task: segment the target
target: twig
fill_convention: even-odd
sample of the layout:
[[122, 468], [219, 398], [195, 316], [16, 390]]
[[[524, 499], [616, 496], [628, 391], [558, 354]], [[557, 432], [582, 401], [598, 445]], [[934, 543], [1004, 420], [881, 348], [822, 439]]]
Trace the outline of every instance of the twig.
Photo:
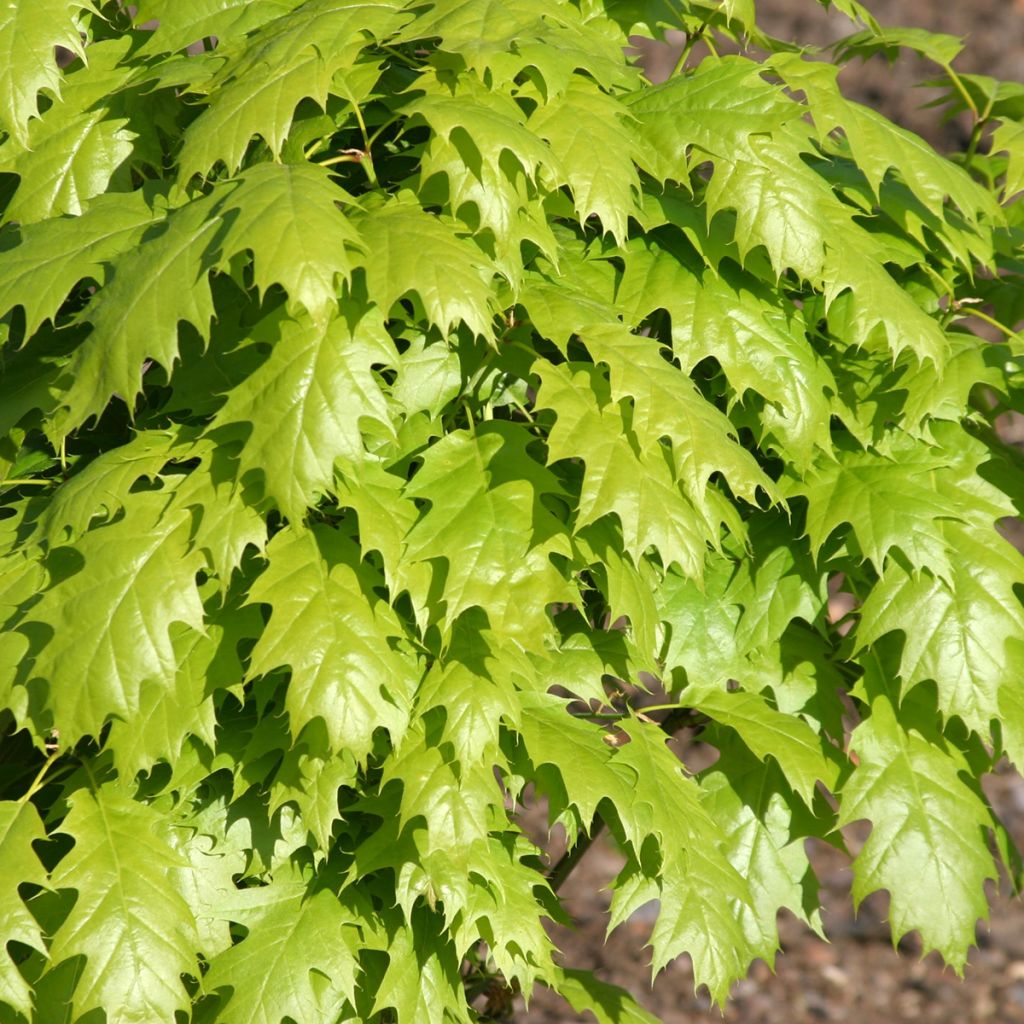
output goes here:
[[578, 838], [575, 844], [562, 855], [547, 874], [547, 880], [552, 891], [556, 893], [572, 872], [589, 848], [603, 831], [606, 825], [602, 816], [598, 812], [593, 820], [589, 832]]

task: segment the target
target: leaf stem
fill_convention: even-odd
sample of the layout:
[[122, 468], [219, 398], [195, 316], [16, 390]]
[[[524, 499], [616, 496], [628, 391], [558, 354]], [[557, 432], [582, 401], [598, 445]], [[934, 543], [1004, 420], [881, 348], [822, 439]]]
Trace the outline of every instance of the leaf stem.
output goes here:
[[[699, 26], [692, 33], [688, 33], [685, 43], [669, 77], [674, 77], [682, 71], [694, 45], [703, 38], [710, 18], [710, 11]], [[709, 40], [704, 41], [713, 55], [718, 56]]]
[[668, 711], [672, 712], [682, 710], [691, 710], [684, 707], [677, 703], [665, 704], [647, 706], [630, 710], [639, 713], [646, 714], [650, 712], [663, 711]]
[[309, 148], [303, 152], [303, 156], [306, 160], [310, 160], [326, 143], [328, 141], [328, 137], [321, 137], [312, 143]]
[[480, 364], [474, 372], [467, 383], [466, 390], [467, 395], [475, 393], [493, 366], [497, 351], [492, 348], [488, 348], [481, 360]]
[[396, 48], [384, 43], [378, 43], [378, 48], [403, 63], [410, 68], [418, 71], [421, 69], [421, 65], [412, 60]]
[[959, 318], [966, 319], [973, 317], [979, 319], [995, 328], [1005, 335], [1007, 338], [1012, 339], [1017, 337], [1020, 333], [1007, 327], [989, 315], [980, 310], [974, 308], [970, 306], [966, 306], [959, 302], [955, 304], [955, 311], [959, 314]]
[[517, 348], [533, 357], [535, 362], [539, 357], [537, 351], [532, 347], [517, 339], [505, 338], [502, 342], [503, 345]]
[[940, 65], [946, 72], [954, 86], [960, 94], [968, 108], [972, 111], [976, 119], [981, 118], [978, 109], [973, 99], [970, 95], [958, 73], [954, 70], [950, 64], [946, 63]]
[[18, 800], [19, 804], [27, 803], [43, 785], [45, 776], [51, 766], [55, 763], [56, 751], [51, 751], [47, 755], [39, 771], [26, 791]]
[[512, 403], [523, 415], [532, 426], [536, 426], [536, 418], [533, 413], [528, 407], [518, 400], [515, 395], [510, 393], [510, 398]]
[[990, 121], [992, 108], [995, 98], [994, 94], [989, 99], [984, 109], [978, 116], [972, 130], [968, 145], [964, 154], [964, 162], [969, 169], [972, 164], [985, 128]]
[[373, 146], [381, 134], [389, 127], [396, 122], [401, 119], [401, 115], [396, 114], [386, 120], [380, 125], [369, 139], [366, 146], [368, 150]]
[[364, 151], [351, 149], [344, 151], [340, 154], [322, 161], [317, 162], [318, 166], [325, 167], [333, 166], [345, 162], [362, 163], [366, 161], [367, 157]]
[[378, 188], [379, 184], [373, 164], [372, 154], [370, 150], [371, 142], [363, 116], [359, 105], [351, 91], [347, 86], [341, 85], [351, 105], [358, 124], [363, 143], [362, 157], [358, 161], [363, 164], [370, 184]]

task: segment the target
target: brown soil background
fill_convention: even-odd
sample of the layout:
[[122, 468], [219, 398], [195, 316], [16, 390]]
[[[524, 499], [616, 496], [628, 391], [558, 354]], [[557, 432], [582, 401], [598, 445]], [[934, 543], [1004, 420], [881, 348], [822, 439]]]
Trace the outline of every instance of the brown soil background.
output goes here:
[[[785, 912], [780, 919], [781, 950], [773, 973], [764, 962], [756, 962], [747, 978], [737, 984], [723, 1016], [702, 993], [695, 994], [688, 957], [678, 958], [652, 984], [645, 945], [652, 921], [641, 912], [606, 939], [608, 886], [622, 862], [609, 844], [599, 841], [588, 852], [561, 891], [577, 927], [552, 932], [568, 966], [594, 969], [602, 979], [625, 987], [667, 1024], [816, 1024], [820, 1022], [968, 1024], [1024, 1024], [1024, 902], [1011, 896], [1006, 885], [992, 891], [991, 921], [979, 923], [976, 946], [962, 981], [934, 953], [922, 958], [917, 934], [906, 937], [894, 951], [887, 926], [887, 896], [877, 893], [852, 913], [849, 861], [831, 848], [811, 842], [810, 854], [822, 884], [823, 920], [830, 943], [823, 942]], [[959, 71], [1024, 81], [1024, 0], [869, 0], [868, 5], [883, 24], [918, 26], [966, 38], [966, 49], [955, 64]], [[840, 78], [848, 95], [881, 110], [895, 121], [922, 134], [940, 151], [959, 145], [966, 134], [963, 121], [940, 124], [934, 111], [920, 109], [935, 93], [917, 86], [933, 73], [926, 61], [904, 56], [892, 67], [880, 58], [850, 64]], [[774, 36], [825, 45], [851, 30], [845, 17], [819, 9], [809, 0], [758, 0], [759, 23]], [[1020, 845], [1024, 845], [1024, 781], [1010, 771], [992, 776], [985, 785], [996, 809]], [[578, 1015], [551, 993], [538, 991], [527, 1010], [519, 1000], [515, 1016], [516, 1024], [571, 1024], [594, 1019], [589, 1013]], [[847, 831], [850, 853], [855, 853], [868, 831]], [[701, 760], [699, 746], [682, 752], [688, 764]], [[1014, 429], [1014, 440], [1024, 447], [1024, 431]], [[661, 55], [671, 69], [673, 57]]]

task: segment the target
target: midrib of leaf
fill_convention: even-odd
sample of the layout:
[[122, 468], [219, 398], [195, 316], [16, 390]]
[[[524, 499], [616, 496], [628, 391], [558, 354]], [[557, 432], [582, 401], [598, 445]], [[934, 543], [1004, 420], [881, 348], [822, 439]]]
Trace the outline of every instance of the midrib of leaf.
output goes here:
[[[114, 833], [104, 806], [99, 800], [98, 805], [106, 839], [106, 844], [114, 864], [114, 875], [117, 880], [116, 885], [118, 896], [118, 901], [122, 910], [122, 915], [125, 920], [130, 920], [133, 914], [130, 910], [128, 901], [121, 881], [124, 876], [118, 851], [118, 845], [114, 840]], [[133, 935], [130, 941], [136, 962], [141, 961]], [[96, 789], [97, 781], [93, 774], [89, 772], [91, 788]], [[110, 950], [113, 956], [114, 950]]]
[[[288, 964], [285, 952], [285, 947], [299, 929], [305, 909], [308, 904], [304, 902], [301, 911], [293, 917], [292, 922], [286, 933], [286, 939], [280, 943], [281, 951], [274, 956], [273, 963], [275, 968]], [[264, 972], [263, 979], [256, 989], [262, 996], [277, 978], [277, 971], [268, 971]], [[277, 1024], [279, 1023], [266, 1017], [267, 1024]]]

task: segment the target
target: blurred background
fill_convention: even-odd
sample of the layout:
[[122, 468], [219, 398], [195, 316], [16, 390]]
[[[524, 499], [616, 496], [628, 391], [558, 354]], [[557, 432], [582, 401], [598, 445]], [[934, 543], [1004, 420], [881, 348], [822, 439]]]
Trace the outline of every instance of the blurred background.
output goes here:
[[[1011, 896], [1006, 882], [989, 890], [993, 905], [990, 923], [981, 922], [963, 981], [934, 954], [922, 958], [916, 935], [907, 936], [894, 951], [887, 924], [887, 896], [875, 893], [852, 914], [848, 859], [826, 845], [812, 842], [812, 860], [822, 884], [823, 921], [830, 943], [823, 942], [796, 919], [784, 914], [780, 922], [781, 950], [773, 972], [758, 960], [747, 979], [738, 983], [723, 1018], [704, 995], [695, 995], [690, 965], [686, 956], [671, 964], [652, 985], [645, 944], [654, 918], [641, 911], [605, 941], [610, 893], [603, 891], [623, 864], [611, 844], [599, 840], [586, 854], [561, 891], [577, 927], [553, 929], [567, 966], [596, 969], [599, 978], [625, 987], [667, 1024], [722, 1021], [726, 1024], [814, 1024], [818, 1022], [982, 1024], [1024, 1024], [1024, 902]], [[1024, 82], [1024, 0], [866, 0], [882, 25], [921, 27], [966, 38], [966, 48], [954, 65], [958, 71]], [[964, 145], [970, 129], [960, 120], [943, 124], [934, 110], [921, 109], [937, 92], [919, 86], [935, 72], [924, 60], [904, 55], [891, 67], [882, 57], [852, 62], [839, 78], [846, 94], [920, 134], [941, 152]], [[848, 19], [805, 0], [757, 0], [758, 21], [764, 31], [783, 39], [826, 45], [852, 31]], [[986, 787], [991, 801], [1019, 845], [1024, 846], [1024, 781], [1008, 769], [989, 778]], [[520, 1024], [573, 1024], [594, 1019], [574, 1012], [558, 998], [539, 991], [527, 1010], [519, 999], [514, 1020]], [[678, 50], [668, 46], [646, 52], [650, 77], [664, 77], [672, 69]], [[1003, 422], [1003, 438], [1024, 448], [1024, 420]], [[698, 742], [678, 751], [691, 769], [700, 768], [704, 752]], [[866, 827], [845, 832], [852, 855], [868, 833]], [[536, 827], [535, 839], [546, 844], [539, 807], [524, 825]], [[1005, 531], [1024, 551], [1024, 528], [1007, 522]]]

